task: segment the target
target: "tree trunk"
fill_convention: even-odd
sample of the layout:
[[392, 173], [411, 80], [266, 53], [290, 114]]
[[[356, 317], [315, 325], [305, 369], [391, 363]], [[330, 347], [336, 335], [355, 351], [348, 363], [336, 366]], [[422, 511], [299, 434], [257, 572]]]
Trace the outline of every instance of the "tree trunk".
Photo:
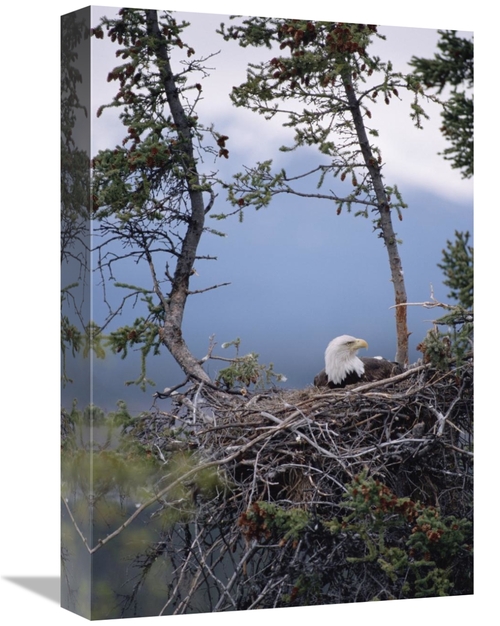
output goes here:
[[186, 184], [190, 200], [191, 210], [187, 223], [187, 227], [173, 277], [171, 291], [167, 299], [158, 294], [165, 308], [165, 322], [159, 333], [163, 342], [186, 374], [207, 382], [211, 380], [198, 361], [189, 350], [182, 334], [182, 324], [186, 301], [189, 293], [189, 281], [193, 271], [198, 245], [203, 232], [205, 216], [205, 206], [195, 159], [191, 131], [188, 118], [182, 105], [170, 62], [167, 46], [160, 32], [156, 10], [146, 10], [147, 28], [148, 35], [157, 42], [154, 48], [161, 74], [161, 78], [172, 117], [178, 133]]
[[380, 167], [376, 158], [372, 151], [365, 127], [361, 109], [352, 84], [352, 77], [350, 72], [344, 72], [342, 76], [343, 84], [352, 115], [355, 128], [364, 161], [370, 175], [378, 204], [378, 211], [380, 216], [379, 224], [383, 239], [388, 252], [391, 275], [395, 294], [396, 314], [397, 351], [395, 359], [401, 366], [408, 365], [408, 339], [409, 335], [407, 324], [407, 298], [401, 259], [399, 254], [396, 236], [393, 228], [390, 204], [383, 182]]

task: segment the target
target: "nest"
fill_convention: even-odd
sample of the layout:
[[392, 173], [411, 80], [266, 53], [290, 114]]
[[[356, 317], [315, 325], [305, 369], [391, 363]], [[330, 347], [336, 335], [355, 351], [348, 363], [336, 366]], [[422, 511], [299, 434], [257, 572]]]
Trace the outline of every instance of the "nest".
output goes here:
[[228, 394], [203, 383], [196, 384], [184, 393], [173, 394], [168, 412], [159, 408], [141, 418], [133, 431], [141, 442], [164, 460], [181, 450], [197, 455], [200, 466], [216, 466], [230, 486], [242, 512], [256, 501], [271, 501], [285, 507], [302, 507], [319, 514], [335, 514], [332, 510], [339, 506], [347, 484], [363, 471], [376, 477], [397, 495], [438, 507], [442, 513], [472, 518], [473, 364], [467, 361], [449, 371], [443, 372], [432, 370], [429, 365], [421, 365], [387, 380], [335, 390], [326, 390], [313, 387], [300, 390], [275, 390], [259, 393]]
[[[387, 380], [338, 390], [314, 388], [231, 393], [198, 381], [185, 391], [170, 393], [168, 410], [159, 398], [155, 410], [138, 418], [129, 434], [161, 462], [162, 479], [155, 486], [155, 495], [136, 511], [155, 505], [153, 516], [167, 516], [160, 540], [152, 547], [147, 564], [142, 557], [135, 564], [146, 572], [150, 561], [169, 559], [168, 595], [161, 614], [265, 608], [472, 593], [471, 533], [473, 509], [472, 360], [439, 372], [426, 363]], [[354, 509], [351, 497], [356, 490], [366, 500], [365, 484], [373, 482], [378, 500], [368, 503], [369, 510]]]

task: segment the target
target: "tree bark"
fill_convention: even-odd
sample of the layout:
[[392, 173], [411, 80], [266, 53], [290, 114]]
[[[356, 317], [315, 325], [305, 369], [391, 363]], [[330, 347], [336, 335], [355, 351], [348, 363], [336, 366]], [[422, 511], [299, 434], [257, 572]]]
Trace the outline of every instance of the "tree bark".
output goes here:
[[198, 246], [204, 229], [205, 207], [197, 170], [191, 131], [188, 117], [182, 105], [170, 62], [167, 46], [159, 28], [157, 10], [146, 10], [147, 29], [148, 35], [156, 41], [155, 52], [160, 70], [161, 79], [174, 124], [178, 134], [186, 183], [191, 207], [190, 215], [187, 221], [187, 229], [182, 244], [172, 281], [171, 291], [167, 299], [160, 296], [165, 308], [165, 324], [160, 330], [160, 337], [184, 372], [206, 382], [210, 382], [210, 378], [188, 348], [182, 333], [182, 324], [185, 307], [189, 291], [189, 281], [193, 271]]
[[396, 311], [395, 316], [396, 320], [397, 348], [395, 359], [401, 366], [408, 365], [408, 340], [409, 334], [407, 324], [407, 298], [401, 259], [399, 253], [396, 236], [393, 228], [390, 204], [383, 182], [380, 167], [370, 145], [360, 106], [353, 87], [351, 73], [347, 71], [342, 74], [343, 85], [351, 112], [355, 129], [364, 161], [369, 173], [378, 204], [380, 230], [388, 253], [391, 275], [395, 296]]

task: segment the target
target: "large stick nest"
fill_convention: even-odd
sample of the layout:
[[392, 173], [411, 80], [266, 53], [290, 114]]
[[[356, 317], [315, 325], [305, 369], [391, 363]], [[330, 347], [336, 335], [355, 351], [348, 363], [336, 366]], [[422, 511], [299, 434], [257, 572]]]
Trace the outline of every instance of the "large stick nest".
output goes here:
[[276, 390], [260, 393], [228, 394], [204, 384], [195, 384], [186, 392], [173, 394], [169, 410], [157, 409], [141, 418], [133, 431], [140, 441], [164, 460], [181, 450], [188, 450], [199, 457], [199, 463], [218, 467], [225, 477], [242, 511], [258, 500], [267, 500], [286, 506], [300, 507], [326, 514], [339, 505], [347, 483], [364, 470], [388, 486], [399, 497], [407, 497], [438, 507], [444, 513], [472, 519], [473, 362], [467, 361], [449, 371], [439, 372], [423, 364], [391, 379], [337, 390], [326, 390], [313, 387], [300, 390]]

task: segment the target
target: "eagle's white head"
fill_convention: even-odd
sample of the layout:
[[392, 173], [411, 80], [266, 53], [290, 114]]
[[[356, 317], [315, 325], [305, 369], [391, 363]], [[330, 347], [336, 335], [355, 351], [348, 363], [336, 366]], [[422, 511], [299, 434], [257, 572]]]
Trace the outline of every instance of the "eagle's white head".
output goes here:
[[335, 384], [340, 384], [346, 377], [350, 373], [354, 372], [361, 376], [364, 374], [364, 364], [356, 355], [359, 348], [368, 348], [368, 344], [365, 340], [356, 338], [348, 335], [342, 335], [332, 340], [327, 347], [325, 353], [325, 371], [329, 380]]

